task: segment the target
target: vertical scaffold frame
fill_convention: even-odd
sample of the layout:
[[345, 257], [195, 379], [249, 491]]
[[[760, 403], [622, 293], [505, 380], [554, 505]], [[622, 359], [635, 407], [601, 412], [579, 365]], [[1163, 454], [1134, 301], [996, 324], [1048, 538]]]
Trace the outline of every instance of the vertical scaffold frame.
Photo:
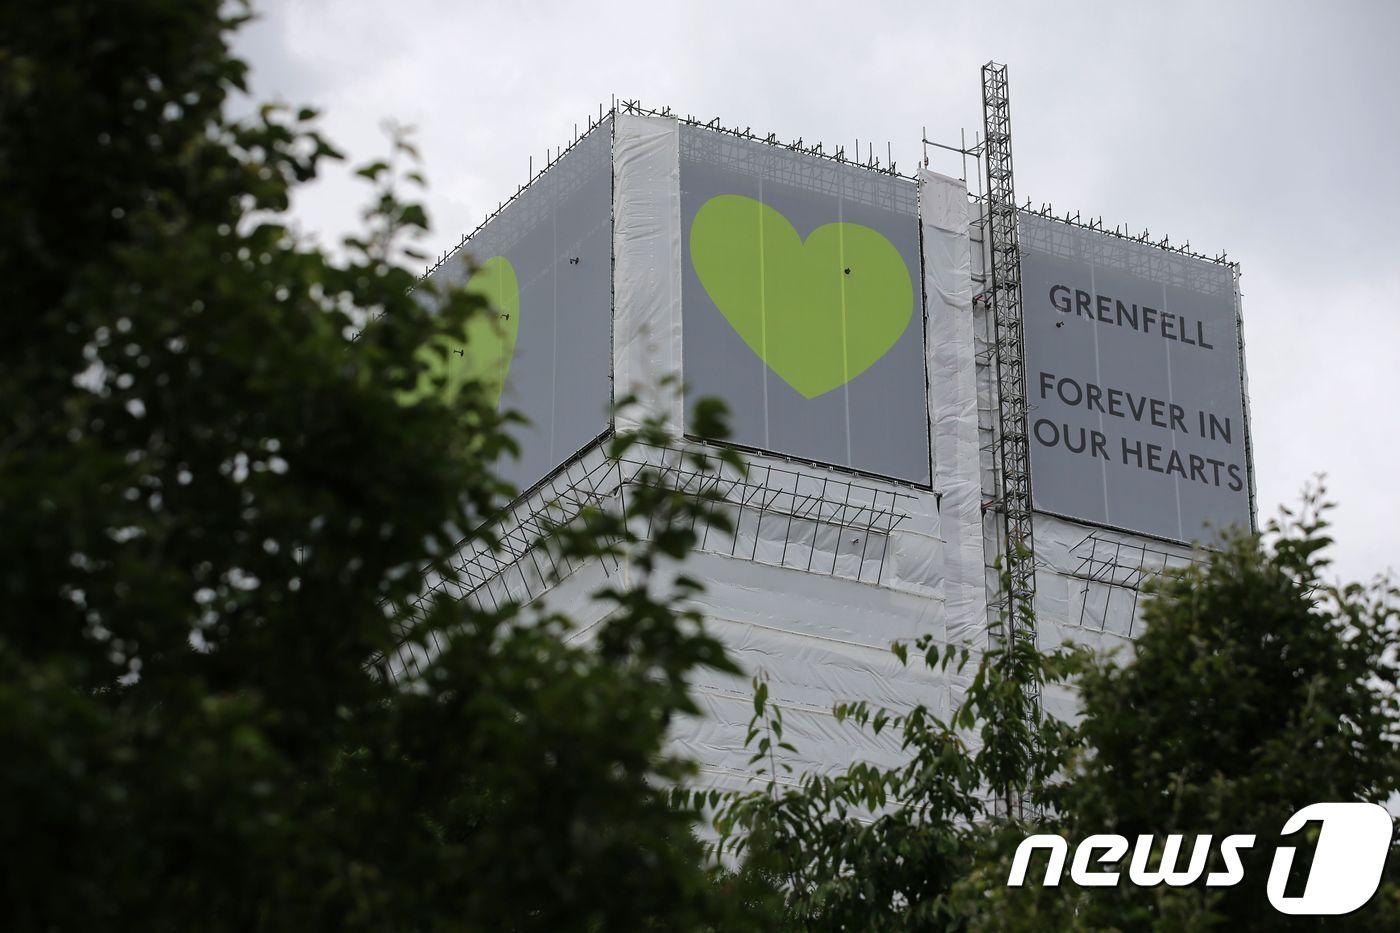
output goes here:
[[[984, 296], [994, 322], [994, 353], [998, 399], [998, 449], [1000, 480], [1000, 503], [1005, 525], [1005, 572], [1009, 581], [1005, 608], [1008, 639], [1035, 639], [1033, 620], [1026, 614], [1036, 590], [1028, 441], [1024, 335], [1017, 213], [1013, 172], [1007, 67], [990, 61], [981, 70], [985, 133], [983, 150], [987, 189], [985, 201], [989, 280]], [[1037, 715], [1041, 706], [1038, 685], [1027, 684]]]

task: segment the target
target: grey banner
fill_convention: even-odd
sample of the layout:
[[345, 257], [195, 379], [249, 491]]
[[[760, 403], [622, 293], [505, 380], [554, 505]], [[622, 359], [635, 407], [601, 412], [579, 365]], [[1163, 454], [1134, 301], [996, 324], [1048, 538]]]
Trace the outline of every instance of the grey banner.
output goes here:
[[485, 269], [499, 268], [498, 256], [507, 260], [518, 288], [518, 301], [509, 294], [502, 303], [518, 305], [518, 325], [499, 406], [525, 416], [527, 423], [509, 428], [520, 447], [519, 459], [505, 457], [499, 467], [501, 476], [523, 490], [539, 481], [606, 429], [610, 422], [611, 388], [611, 126], [607, 121], [588, 134], [509, 205], [474, 234], [460, 254], [434, 274], [456, 284], [467, 283], [474, 264]]
[[1244, 412], [1237, 297], [1231, 268], [1052, 220], [1024, 214], [1020, 218], [1032, 488], [1034, 507], [1054, 514], [1174, 540], [1209, 540], [1226, 525], [1249, 527], [1252, 522], [1247, 430]]
[[702, 128], [682, 125], [680, 140], [682, 250], [683, 368], [688, 398], [716, 396], [729, 403], [734, 440], [743, 445], [926, 485], [931, 478], [916, 188], [914, 182]]

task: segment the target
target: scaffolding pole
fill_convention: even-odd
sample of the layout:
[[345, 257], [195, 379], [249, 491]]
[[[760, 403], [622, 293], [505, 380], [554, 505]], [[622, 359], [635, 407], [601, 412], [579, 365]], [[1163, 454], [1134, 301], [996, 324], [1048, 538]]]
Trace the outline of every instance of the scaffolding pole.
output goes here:
[[[994, 322], [994, 353], [998, 399], [998, 451], [1000, 482], [999, 497], [1005, 532], [1005, 572], [1009, 585], [1005, 595], [1006, 632], [1008, 644], [1036, 638], [1032, 617], [1027, 614], [1036, 590], [1033, 544], [1027, 417], [1027, 400], [1019, 243], [1012, 157], [1007, 67], [990, 61], [981, 70], [985, 133], [983, 153], [987, 186], [985, 205], [990, 284], [984, 294]], [[1038, 684], [1023, 684], [1038, 720], [1041, 702]], [[1017, 815], [1023, 815], [1020, 800], [1007, 800], [1006, 807]]]

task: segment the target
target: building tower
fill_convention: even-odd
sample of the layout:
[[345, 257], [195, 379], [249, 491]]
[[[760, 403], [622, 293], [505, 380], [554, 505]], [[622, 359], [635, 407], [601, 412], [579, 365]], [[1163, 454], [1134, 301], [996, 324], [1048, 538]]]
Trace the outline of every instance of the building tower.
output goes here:
[[[719, 492], [736, 531], [706, 534], [685, 571], [707, 584], [696, 605], [748, 674], [767, 677], [771, 702], [782, 707], [794, 772], [899, 761], [898, 739], [837, 723], [832, 705], [857, 699], [896, 709], [921, 701], [946, 716], [960, 699], [966, 678], [900, 663], [888, 647], [929, 634], [936, 642], [982, 649], [1003, 630], [997, 620], [1010, 610], [1013, 632], [1051, 646], [1068, 639], [1106, 648], [1130, 643], [1139, 613], [1140, 584], [1165, 568], [1187, 562], [1214, 526], [1254, 523], [1236, 267], [1176, 247], [1014, 205], [1005, 68], [983, 70], [987, 138], [966, 153], [983, 160], [980, 188], [924, 168], [905, 176], [895, 166], [623, 103], [606, 113], [430, 273], [482, 292], [501, 319], [488, 353], [465, 356], [461, 365], [498, 368], [502, 405], [524, 413], [519, 458], [501, 469], [524, 493], [495, 520], [500, 548], [463, 547], [461, 583], [428, 580], [428, 590], [489, 608], [505, 600], [542, 601], [584, 622], [581, 638], [604, 611], [591, 595], [623, 568], [598, 560], [565, 567], [537, 544], [548, 523], [621, 501], [644, 470], [679, 489]], [[753, 709], [749, 680], [702, 673], [692, 686], [704, 716], [677, 727], [674, 743], [701, 764], [706, 785], [741, 788], [753, 776], [743, 738]], [[689, 435], [687, 411], [703, 395], [724, 399], [747, 470], [706, 477], [685, 468], [676, 451], [716, 441]], [[672, 443], [608, 459], [606, 438], [646, 415], [662, 418]], [[405, 652], [385, 665], [392, 676], [413, 676], [418, 660]], [[1047, 712], [1069, 713], [1071, 696], [1042, 697]], [[613, 400], [636, 395], [634, 409], [612, 415]], [[1013, 609], [1020, 600], [1034, 608], [1034, 624]]]

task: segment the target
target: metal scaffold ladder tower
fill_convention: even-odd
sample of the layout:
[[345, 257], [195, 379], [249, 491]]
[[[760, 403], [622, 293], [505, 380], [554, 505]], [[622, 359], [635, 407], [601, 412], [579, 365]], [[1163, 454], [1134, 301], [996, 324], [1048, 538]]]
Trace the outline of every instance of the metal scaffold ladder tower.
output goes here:
[[[994, 351], [998, 404], [998, 452], [1000, 480], [1000, 503], [1004, 519], [1005, 541], [1005, 571], [1010, 583], [1005, 602], [1008, 639], [1035, 639], [1033, 620], [1026, 614], [1036, 590], [1033, 544], [1027, 417], [1027, 398], [1019, 241], [1012, 158], [1007, 66], [989, 62], [981, 68], [985, 135], [983, 151], [987, 185], [985, 206], [989, 280], [985, 298], [994, 322]], [[1041, 705], [1038, 685], [1026, 684], [1037, 713]]]

